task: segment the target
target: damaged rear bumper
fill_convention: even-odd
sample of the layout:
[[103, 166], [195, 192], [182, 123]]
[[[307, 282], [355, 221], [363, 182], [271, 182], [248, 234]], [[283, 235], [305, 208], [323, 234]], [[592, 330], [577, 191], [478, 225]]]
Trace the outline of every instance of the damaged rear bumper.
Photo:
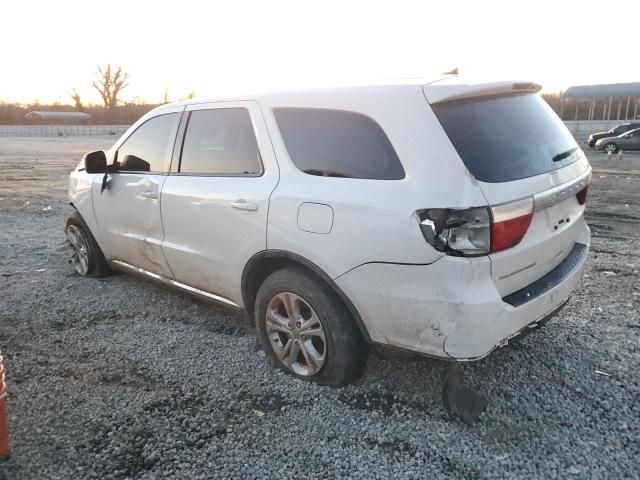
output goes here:
[[490, 259], [484, 258], [445, 257], [430, 265], [407, 265], [372, 263], [363, 265], [338, 278], [336, 282], [350, 298], [359, 312], [370, 334], [372, 341], [432, 356], [457, 360], [476, 360], [546, 322], [564, 305], [579, 282], [586, 264], [588, 243], [578, 243], [574, 249], [577, 253], [557, 267], [556, 276], [552, 272], [530, 286], [532, 293], [525, 300], [520, 293], [513, 298], [500, 296], [491, 277]]

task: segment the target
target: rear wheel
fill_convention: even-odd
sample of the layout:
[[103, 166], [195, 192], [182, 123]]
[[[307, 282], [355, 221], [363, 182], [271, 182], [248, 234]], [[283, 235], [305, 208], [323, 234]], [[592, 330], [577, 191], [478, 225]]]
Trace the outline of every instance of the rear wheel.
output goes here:
[[361, 376], [366, 365], [367, 351], [361, 335], [348, 311], [332, 289], [321, 280], [301, 269], [290, 267], [275, 272], [266, 279], [259, 289], [256, 300], [255, 317], [259, 337], [263, 347], [273, 364], [299, 378], [327, 385], [338, 386], [347, 384]]
[[75, 211], [67, 220], [65, 231], [67, 243], [71, 250], [71, 258], [69, 262], [80, 276], [85, 276], [101, 277], [107, 274], [109, 270], [104, 257], [101, 251], [89, 229], [77, 211]]
[[612, 142], [611, 142], [604, 145], [604, 151], [608, 153], [616, 153], [619, 149], [618, 145]]

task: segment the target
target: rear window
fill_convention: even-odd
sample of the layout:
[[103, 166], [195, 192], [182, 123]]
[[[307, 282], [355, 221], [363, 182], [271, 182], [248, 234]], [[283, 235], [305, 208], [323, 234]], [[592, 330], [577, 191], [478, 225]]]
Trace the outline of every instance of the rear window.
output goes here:
[[379, 125], [369, 117], [352, 112], [322, 109], [286, 108], [278, 108], [273, 111], [289, 155], [296, 167], [307, 174], [323, 176], [366, 179], [395, 180], [404, 178], [405, 174], [397, 155], [385, 133]]
[[575, 139], [552, 109], [537, 95], [522, 94], [518, 95], [484, 97], [458, 101], [446, 102], [432, 105], [433, 110], [467, 168], [477, 180], [492, 183], [513, 181], [552, 171], [576, 161], [578, 156], [570, 155], [578, 149]]

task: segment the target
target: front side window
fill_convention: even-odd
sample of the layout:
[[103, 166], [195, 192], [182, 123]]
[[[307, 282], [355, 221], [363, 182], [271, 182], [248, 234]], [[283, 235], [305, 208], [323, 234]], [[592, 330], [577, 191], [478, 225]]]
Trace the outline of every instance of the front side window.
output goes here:
[[168, 160], [174, 141], [175, 130], [180, 117], [180, 113], [170, 113], [152, 118], [144, 123], [128, 137], [118, 150], [116, 160], [119, 171], [127, 171], [160, 173], [168, 171]]
[[220, 175], [260, 175], [262, 171], [262, 165], [256, 139], [249, 112], [246, 108], [222, 108], [192, 111], [187, 125], [181, 157], [180, 173]]
[[372, 118], [353, 112], [322, 109], [296, 108], [275, 108], [274, 114], [285, 145], [291, 159], [298, 169], [308, 174], [323, 176], [366, 179], [395, 180], [404, 178], [405, 172], [394, 149], [382, 128]]

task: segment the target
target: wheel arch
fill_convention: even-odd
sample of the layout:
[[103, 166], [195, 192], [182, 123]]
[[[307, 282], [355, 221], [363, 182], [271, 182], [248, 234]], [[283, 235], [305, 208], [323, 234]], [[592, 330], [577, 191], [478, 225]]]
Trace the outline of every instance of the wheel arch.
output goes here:
[[259, 287], [270, 274], [276, 271], [289, 266], [299, 267], [311, 273], [326, 283], [336, 294], [343, 303], [353, 318], [365, 342], [371, 343], [371, 338], [365, 325], [358, 311], [346, 294], [340, 288], [329, 275], [318, 266], [304, 257], [294, 253], [282, 250], [266, 250], [253, 255], [246, 264], [242, 274], [241, 285], [242, 296], [244, 307], [253, 319], [255, 301]]

